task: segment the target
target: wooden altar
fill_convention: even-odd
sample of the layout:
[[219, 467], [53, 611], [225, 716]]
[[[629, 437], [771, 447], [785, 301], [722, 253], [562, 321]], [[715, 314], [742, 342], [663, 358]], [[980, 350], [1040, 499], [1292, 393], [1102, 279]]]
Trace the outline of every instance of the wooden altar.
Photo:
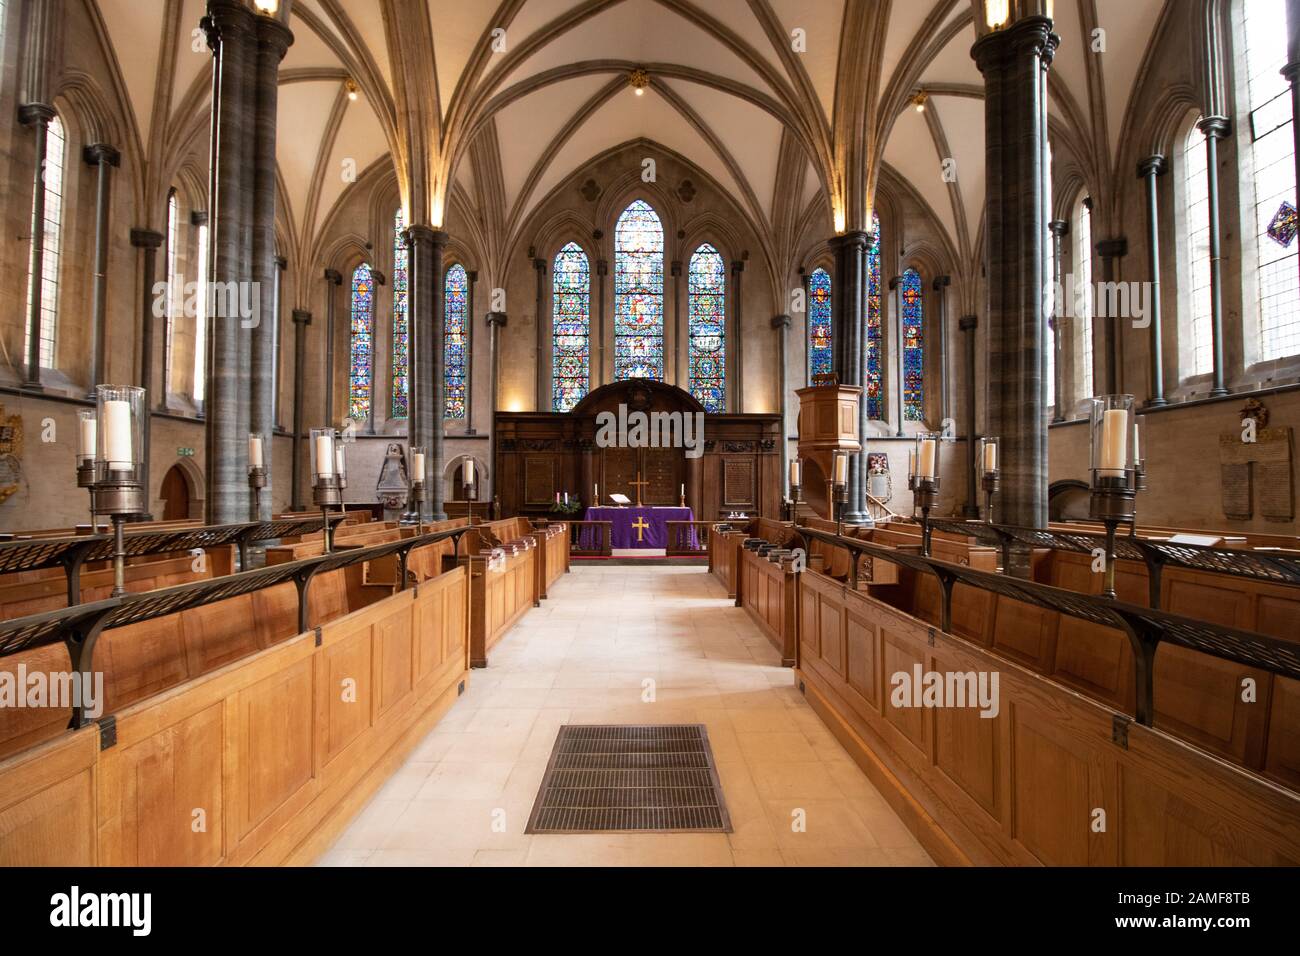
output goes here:
[[642, 480], [640, 500], [646, 505], [677, 506], [684, 486], [686, 503], [700, 520], [716, 520], [734, 511], [779, 518], [784, 487], [780, 466], [781, 421], [778, 414], [704, 414], [703, 455], [691, 459], [682, 447], [601, 447], [597, 442], [597, 416], [604, 411], [618, 415], [620, 404], [630, 412], [694, 414], [704, 409], [687, 391], [665, 383], [643, 380], [613, 382], [593, 391], [570, 413], [528, 412], [496, 412], [495, 490], [503, 516], [549, 516], [558, 491], [591, 506], [594, 487], [598, 485], [602, 504], [609, 504], [608, 494], [618, 492], [637, 502], [636, 480]]

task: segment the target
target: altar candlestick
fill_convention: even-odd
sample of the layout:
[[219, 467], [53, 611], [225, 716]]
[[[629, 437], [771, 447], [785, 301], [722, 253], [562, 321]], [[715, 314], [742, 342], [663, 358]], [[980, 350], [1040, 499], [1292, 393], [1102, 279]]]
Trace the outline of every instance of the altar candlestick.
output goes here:
[[248, 440], [248, 455], [250, 468], [259, 468], [264, 467], [264, 463], [262, 437], [256, 434], [250, 434]]
[[474, 486], [476, 474], [475, 471], [475, 463], [473, 459], [466, 459], [463, 468], [463, 483], [467, 486]]
[[122, 400], [109, 400], [104, 402], [105, 434], [105, 456], [109, 470], [121, 471], [133, 469], [134, 465], [130, 402]]
[[986, 443], [983, 448], [983, 469], [985, 473], [993, 473], [998, 471], [997, 464], [997, 445], [993, 443]]
[[935, 456], [936, 444], [933, 440], [923, 442], [921, 446], [918, 475], [927, 478], [931, 478], [935, 477]]
[[97, 422], [92, 412], [83, 415], [80, 420], [80, 457], [84, 460], [94, 461], [96, 454]]
[[1126, 463], [1128, 416], [1126, 409], [1109, 409], [1104, 412], [1099, 474], [1106, 477], [1123, 477]]

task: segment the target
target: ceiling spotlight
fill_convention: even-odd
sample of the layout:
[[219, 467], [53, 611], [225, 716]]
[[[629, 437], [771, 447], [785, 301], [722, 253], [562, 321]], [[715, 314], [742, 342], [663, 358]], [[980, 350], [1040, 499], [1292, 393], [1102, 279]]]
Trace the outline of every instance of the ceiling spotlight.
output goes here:
[[356, 101], [359, 93], [356, 83], [353, 80], [347, 79], [345, 86], [347, 96], [350, 101]]
[[913, 104], [918, 113], [924, 113], [928, 99], [928, 94], [923, 91], [918, 91], [912, 99]]
[[254, 0], [254, 5], [259, 12], [269, 15], [274, 15], [278, 12], [279, 0]]
[[637, 68], [629, 73], [628, 79], [629, 85], [634, 89], [636, 96], [643, 96], [646, 87], [649, 85], [649, 78], [647, 72], [641, 68]]

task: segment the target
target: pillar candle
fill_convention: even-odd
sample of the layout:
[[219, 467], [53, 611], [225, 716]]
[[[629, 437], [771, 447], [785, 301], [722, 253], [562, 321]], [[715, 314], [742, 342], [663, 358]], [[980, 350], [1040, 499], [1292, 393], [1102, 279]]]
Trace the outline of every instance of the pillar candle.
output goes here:
[[97, 430], [97, 422], [93, 416], [88, 416], [80, 420], [80, 457], [87, 459], [95, 459], [97, 452], [96, 446]]
[[249, 467], [256, 468], [264, 467], [262, 437], [257, 435], [250, 435], [248, 441], [248, 451]]
[[563, 499], [564, 499], [564, 503], [567, 507], [568, 501], [568, 495], [567, 490], [564, 494]]
[[1099, 459], [1099, 474], [1104, 477], [1123, 477], [1126, 462], [1128, 413], [1123, 409], [1110, 409], [1105, 411], [1102, 426], [1101, 447]]
[[789, 462], [789, 482], [792, 487], [801, 485], [800, 464], [796, 458]]
[[346, 477], [345, 446], [341, 444], [335, 445], [335, 473], [341, 477]]
[[916, 457], [914, 449], [909, 449], [908, 468], [908, 476], [915, 476], [916, 472]]
[[335, 461], [332, 447], [333, 443], [328, 435], [319, 435], [316, 439], [316, 462], [319, 476], [334, 476]]
[[134, 466], [130, 403], [122, 400], [108, 400], [103, 403], [105, 423], [104, 428], [105, 457], [110, 470], [128, 470]]
[[918, 473], [922, 478], [935, 478], [936, 454], [936, 441], [928, 440], [921, 443], [919, 467]]
[[593, 503], [598, 506], [599, 503], [598, 484], [594, 484], [593, 489]]
[[837, 484], [844, 484], [847, 480], [848, 455], [837, 455], [834, 460], [834, 470], [833, 481]]
[[463, 468], [463, 481], [465, 485], [472, 486], [475, 482], [475, 462], [471, 459], [466, 459]]
[[681, 484], [680, 494], [684, 497], [685, 493], [685, 488], [684, 484], [685, 483]]
[[425, 470], [425, 455], [421, 452], [413, 453], [413, 468], [414, 472], [413, 479], [423, 481]]
[[997, 473], [997, 445], [993, 443], [985, 443], [983, 447], [983, 469], [986, 474]]

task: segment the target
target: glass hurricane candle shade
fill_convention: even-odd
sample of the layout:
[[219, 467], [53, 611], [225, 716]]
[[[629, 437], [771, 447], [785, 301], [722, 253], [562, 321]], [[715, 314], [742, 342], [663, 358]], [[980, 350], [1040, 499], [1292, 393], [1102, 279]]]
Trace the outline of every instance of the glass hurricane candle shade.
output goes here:
[[334, 428], [311, 429], [310, 436], [310, 466], [313, 477], [318, 483], [321, 478], [332, 478], [336, 475], [337, 462], [335, 452], [335, 445], [336, 437]]
[[980, 449], [977, 464], [980, 476], [997, 475], [1000, 470], [1000, 458], [999, 439], [995, 437], [984, 437], [979, 440]]
[[846, 484], [848, 475], [848, 466], [849, 456], [847, 452], [843, 451], [835, 451], [833, 454], [832, 465], [832, 481], [837, 487]]
[[939, 434], [923, 434], [916, 437], [915, 458], [913, 472], [918, 481], [933, 480], [938, 478], [940, 457]]
[[1133, 395], [1102, 395], [1090, 399], [1090, 436], [1092, 487], [1133, 488], [1137, 439]]
[[[143, 417], [145, 413], [145, 389], [132, 386], [99, 385], [97, 389], [96, 417], [93, 428], [96, 451], [95, 456], [99, 481], [116, 484], [138, 483], [143, 459]], [[88, 437], [89, 428], [84, 425], [82, 435]]]
[[423, 484], [425, 477], [426, 450], [424, 446], [409, 446], [408, 451], [408, 475], [411, 482]]

